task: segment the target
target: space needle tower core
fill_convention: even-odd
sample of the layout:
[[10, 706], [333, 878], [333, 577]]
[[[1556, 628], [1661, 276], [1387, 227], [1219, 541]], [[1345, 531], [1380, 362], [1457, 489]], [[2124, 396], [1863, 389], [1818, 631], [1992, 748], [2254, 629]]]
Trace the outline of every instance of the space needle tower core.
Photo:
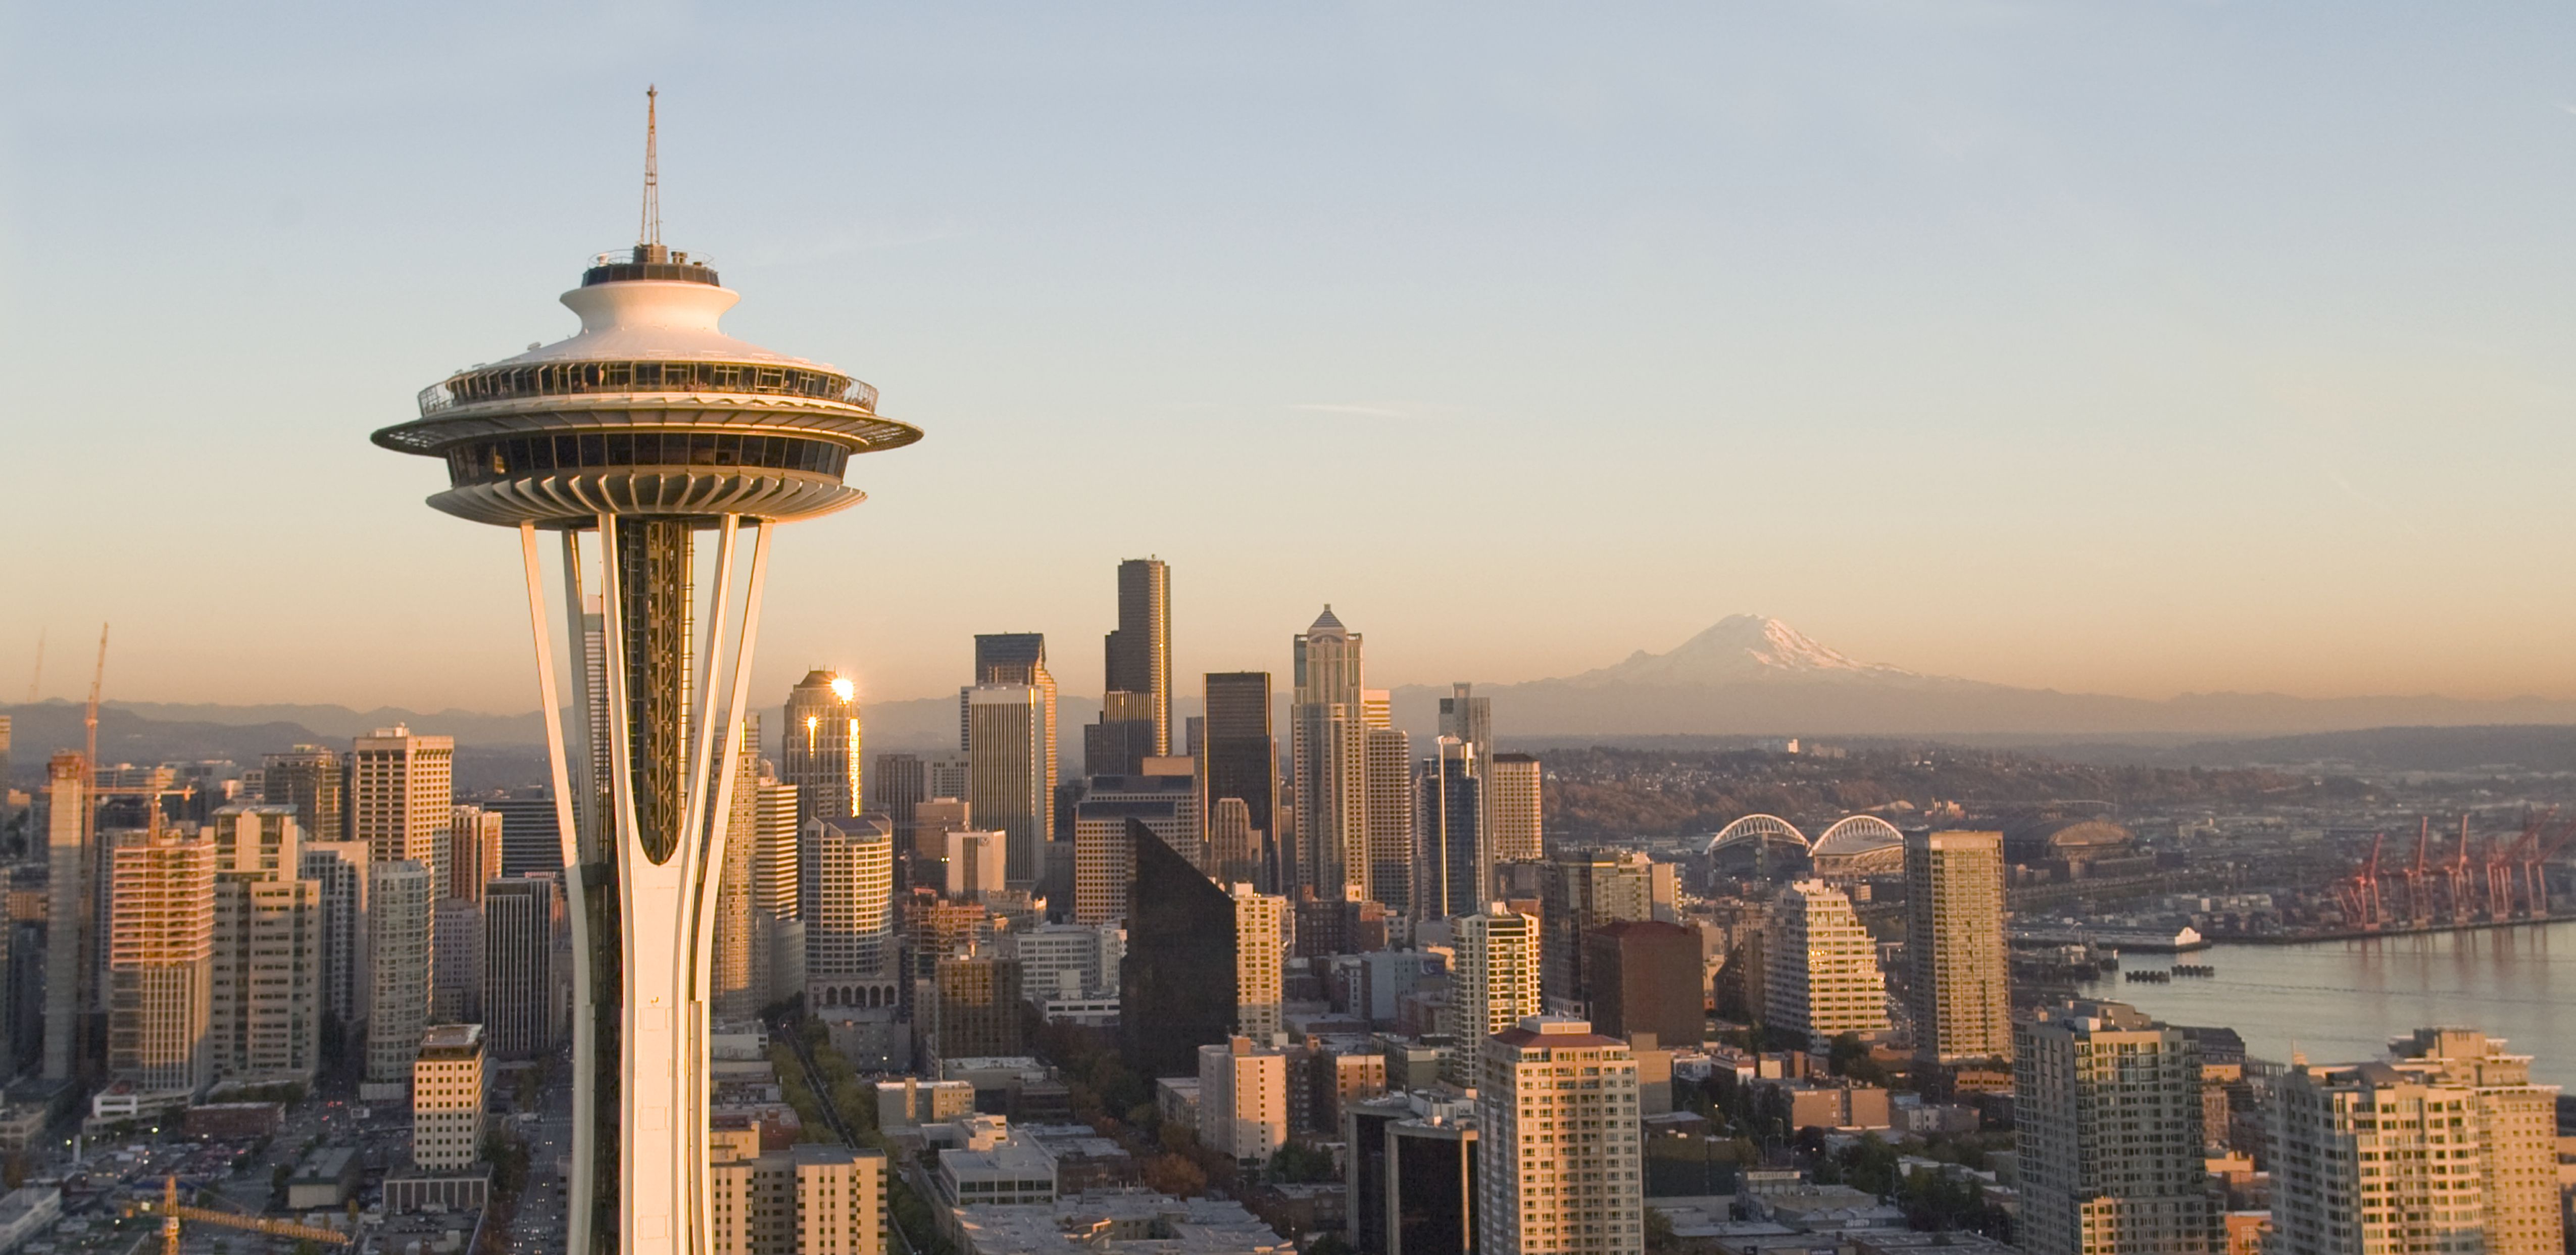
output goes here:
[[[575, 950], [575, 1139], [569, 1194], [570, 1250], [588, 1255], [707, 1255], [712, 1242], [708, 1178], [709, 996], [717, 889], [773, 525], [841, 510], [865, 498], [842, 480], [850, 457], [916, 442], [920, 429], [876, 414], [876, 389], [829, 366], [776, 353], [723, 334], [718, 320], [737, 300], [705, 258], [667, 249], [660, 240], [653, 98], [648, 91], [647, 186], [634, 248], [597, 256], [562, 302], [581, 318], [577, 335], [504, 360], [455, 372], [420, 393], [417, 419], [374, 432], [377, 445], [444, 460], [449, 483], [428, 502], [449, 515], [519, 529]], [[563, 719], [541, 531], [557, 533], [572, 719]], [[697, 568], [700, 534], [713, 533], [713, 571]]]

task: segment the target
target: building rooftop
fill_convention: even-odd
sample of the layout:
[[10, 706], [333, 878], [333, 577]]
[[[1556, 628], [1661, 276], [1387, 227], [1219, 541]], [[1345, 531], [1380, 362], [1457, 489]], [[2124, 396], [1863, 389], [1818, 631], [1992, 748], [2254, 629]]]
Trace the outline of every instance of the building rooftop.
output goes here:
[[993, 1205], [951, 1210], [968, 1255], [1017, 1255], [1041, 1252], [1150, 1252], [1154, 1255], [1294, 1255], [1296, 1245], [1280, 1237], [1235, 1201], [1210, 1199], [1179, 1199], [1145, 1190], [1093, 1190], [1045, 1204]]
[[421, 1058], [442, 1057], [467, 1057], [480, 1054], [483, 1046], [483, 1027], [480, 1023], [433, 1025], [424, 1032], [419, 1051]]

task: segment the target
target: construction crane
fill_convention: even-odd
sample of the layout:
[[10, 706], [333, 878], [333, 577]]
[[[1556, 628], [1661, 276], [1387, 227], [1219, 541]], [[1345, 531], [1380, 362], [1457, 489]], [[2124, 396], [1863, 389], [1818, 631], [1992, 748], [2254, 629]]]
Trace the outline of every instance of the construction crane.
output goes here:
[[240, 1215], [180, 1204], [178, 1177], [167, 1177], [162, 1207], [163, 1255], [180, 1255], [182, 1220], [331, 1245], [349, 1245], [352, 1240], [350, 1236], [331, 1229], [308, 1226], [295, 1222]]

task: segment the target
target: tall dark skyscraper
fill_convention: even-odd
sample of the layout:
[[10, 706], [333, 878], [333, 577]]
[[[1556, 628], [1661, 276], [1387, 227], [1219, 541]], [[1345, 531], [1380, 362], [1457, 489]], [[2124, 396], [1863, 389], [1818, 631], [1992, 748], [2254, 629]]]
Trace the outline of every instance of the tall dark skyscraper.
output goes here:
[[[1173, 720], [1170, 656], [1170, 590], [1168, 565], [1157, 558], [1123, 560], [1118, 569], [1118, 626], [1105, 639], [1105, 698], [1103, 724], [1111, 723], [1113, 716], [1150, 721], [1150, 754], [1159, 756], [1171, 753]], [[1118, 694], [1131, 695], [1122, 703]]]
[[1194, 1074], [1197, 1047], [1225, 1041], [1238, 1021], [1237, 927], [1233, 899], [1141, 823], [1128, 822], [1135, 871], [1127, 922], [1128, 944], [1120, 968], [1122, 1037], [1127, 1064], [1148, 1077]]
[[1418, 807], [1416, 890], [1414, 902], [1416, 918], [1451, 917], [1479, 912], [1490, 897], [1489, 863], [1483, 844], [1483, 784], [1477, 747], [1445, 735], [1438, 740], [1438, 757], [1423, 759], [1417, 779]]
[[1277, 764], [1272, 722], [1271, 676], [1266, 672], [1207, 673], [1204, 681], [1203, 762], [1204, 795], [1213, 816], [1219, 801], [1232, 797], [1245, 803], [1252, 829], [1250, 844], [1263, 868], [1264, 891], [1278, 891], [1288, 870], [1277, 843]]

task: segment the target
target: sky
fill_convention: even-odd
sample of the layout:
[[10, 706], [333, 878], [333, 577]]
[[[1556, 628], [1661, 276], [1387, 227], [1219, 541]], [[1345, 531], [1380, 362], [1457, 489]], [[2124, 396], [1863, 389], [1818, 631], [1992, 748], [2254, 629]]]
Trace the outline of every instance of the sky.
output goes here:
[[1773, 614], [1856, 658], [2004, 683], [2155, 697], [2190, 691], [2576, 696], [2576, 507], [2562, 470], [2576, 460], [2576, 9], [2529, 4], [1903, 2], [1679, 5], [5, 5], [0, 15], [0, 538], [0, 701], [20, 698], [44, 636], [43, 697], [83, 693], [99, 622], [114, 623], [110, 698], [520, 710], [536, 705], [514, 536], [427, 510], [440, 469], [367, 443], [445, 373], [571, 333], [557, 294], [636, 231], [644, 86], [659, 84], [665, 240], [713, 259], [741, 300], [728, 331], [869, 379], [923, 442], [852, 462], [867, 505], [780, 534], [755, 684], [780, 691], [809, 665], [846, 668], [876, 700], [953, 690], [978, 631], [1043, 630], [1066, 689], [1096, 692], [1119, 558], [1156, 554], [1173, 564], [1176, 671], [1273, 669], [1324, 602], [1368, 640], [1370, 683], [1518, 682], [1666, 650], [1728, 613]]

